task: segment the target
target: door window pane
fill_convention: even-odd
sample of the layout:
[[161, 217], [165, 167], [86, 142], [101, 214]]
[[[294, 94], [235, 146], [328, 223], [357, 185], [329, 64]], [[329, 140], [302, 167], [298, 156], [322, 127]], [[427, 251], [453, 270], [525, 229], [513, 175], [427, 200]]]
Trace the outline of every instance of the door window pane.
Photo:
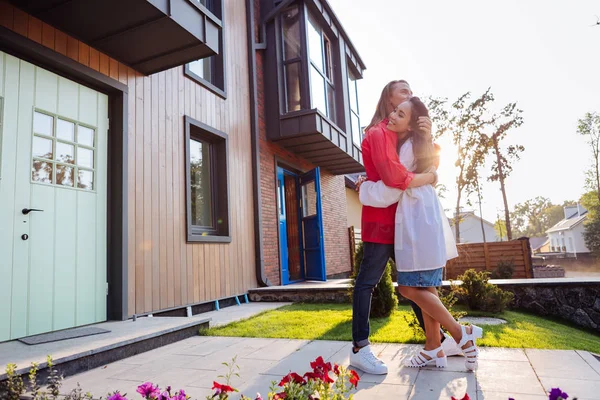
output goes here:
[[75, 128], [75, 124], [71, 122], [60, 119], [57, 119], [57, 138], [60, 139], [73, 142], [74, 140]]
[[48, 136], [53, 136], [53, 121], [54, 121], [53, 117], [39, 112], [34, 112], [34, 133], [40, 134]]
[[322, 71], [324, 70], [323, 59], [323, 47], [322, 38], [320, 32], [316, 27], [317, 25], [312, 20], [309, 16], [308, 31], [308, 37], [309, 51], [310, 59], [319, 70]]
[[321, 74], [313, 67], [311, 65], [311, 107], [319, 109], [323, 114], [327, 115], [327, 111], [325, 95], [325, 80]]
[[62, 165], [56, 165], [56, 180], [58, 185], [68, 186], [69, 187], [73, 187], [74, 183], [74, 174], [75, 168], [73, 167]]
[[56, 160], [67, 163], [72, 164], [74, 163], [74, 146], [72, 145], [60, 142], [57, 141], [56, 146]]
[[80, 168], [78, 176], [78, 188], [79, 188], [87, 190], [93, 190], [94, 186], [94, 173], [91, 171], [85, 170], [81, 170]]
[[32, 181], [36, 182], [45, 183], [51, 183], [53, 182], [52, 178], [53, 174], [52, 167], [53, 169], [53, 164], [49, 162], [41, 160], [33, 160], [32, 171]]
[[36, 157], [51, 159], [53, 158], [53, 141], [50, 139], [42, 138], [34, 135], [33, 140], [33, 156]]
[[94, 147], [94, 130], [83, 126], [79, 126], [78, 129], [78, 138], [77, 142], [82, 145], [90, 147]]
[[284, 60], [288, 60], [298, 58], [301, 56], [301, 44], [299, 11], [298, 6], [283, 13], [282, 19], [284, 42]]
[[300, 79], [300, 63], [293, 63], [285, 66], [286, 80], [287, 111], [289, 112], [296, 111], [301, 109], [301, 102]]
[[303, 217], [313, 216], [317, 214], [317, 199], [316, 192], [315, 181], [312, 181], [302, 186], [302, 203]]
[[78, 147], [77, 162], [78, 165], [89, 168], [93, 168], [94, 166], [94, 154], [93, 150], [88, 149], [80, 147]]
[[212, 194], [210, 144], [196, 140], [190, 140], [190, 149], [191, 205], [192, 225], [207, 227], [213, 227], [212, 198]]

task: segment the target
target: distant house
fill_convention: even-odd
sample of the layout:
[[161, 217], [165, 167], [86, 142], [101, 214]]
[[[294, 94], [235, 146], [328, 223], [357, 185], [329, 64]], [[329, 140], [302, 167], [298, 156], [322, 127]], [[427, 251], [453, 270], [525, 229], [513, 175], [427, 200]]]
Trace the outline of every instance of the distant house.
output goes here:
[[345, 177], [345, 185], [347, 208], [347, 227], [353, 226], [356, 230], [361, 228], [361, 221], [362, 205], [360, 202], [358, 193], [356, 190], [356, 182], [358, 178], [361, 174], [346, 174]]
[[[465, 212], [461, 212], [457, 218], [449, 218], [450, 226], [451, 224], [453, 234], [456, 239], [455, 228], [455, 222], [458, 218], [460, 228], [460, 238], [459, 243], [479, 243], [484, 242], [484, 237], [483, 233], [485, 231], [485, 242], [493, 242], [502, 241], [502, 240], [495, 231], [494, 224], [475, 215], [474, 211], [467, 211]], [[483, 223], [483, 231], [482, 230], [482, 221]]]
[[534, 254], [545, 253], [550, 252], [550, 241], [547, 236], [544, 236], [540, 237], [533, 237], [529, 238], [531, 249], [533, 253]]
[[572, 206], [564, 207], [564, 219], [552, 227], [547, 232], [550, 247], [548, 252], [553, 253], [561, 253], [566, 255], [575, 257], [579, 254], [586, 254], [591, 252], [586, 246], [583, 236], [584, 228], [584, 222], [587, 218], [588, 210], [579, 204]]

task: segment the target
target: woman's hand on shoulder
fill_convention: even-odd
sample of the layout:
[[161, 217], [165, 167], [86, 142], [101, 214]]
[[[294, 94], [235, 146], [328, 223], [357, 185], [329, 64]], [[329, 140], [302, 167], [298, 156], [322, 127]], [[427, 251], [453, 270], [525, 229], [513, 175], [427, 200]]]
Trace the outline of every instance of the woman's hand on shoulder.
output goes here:
[[418, 119], [417, 123], [421, 133], [425, 136], [431, 136], [432, 126], [432, 122], [430, 118], [425, 116], [423, 116]]

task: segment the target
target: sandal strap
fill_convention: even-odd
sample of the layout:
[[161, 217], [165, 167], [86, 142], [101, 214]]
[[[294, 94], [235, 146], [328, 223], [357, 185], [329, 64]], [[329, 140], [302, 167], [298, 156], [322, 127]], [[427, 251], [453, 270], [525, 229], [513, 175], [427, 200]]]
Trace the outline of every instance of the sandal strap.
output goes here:
[[[438, 353], [444, 349], [440, 346], [439, 348], [432, 350], [428, 351], [423, 349], [418, 354], [411, 357], [410, 361], [413, 366], [421, 366], [429, 362], [438, 358], [443, 358], [441, 357], [437, 357]], [[425, 355], [429, 357], [429, 359], [425, 358]]]

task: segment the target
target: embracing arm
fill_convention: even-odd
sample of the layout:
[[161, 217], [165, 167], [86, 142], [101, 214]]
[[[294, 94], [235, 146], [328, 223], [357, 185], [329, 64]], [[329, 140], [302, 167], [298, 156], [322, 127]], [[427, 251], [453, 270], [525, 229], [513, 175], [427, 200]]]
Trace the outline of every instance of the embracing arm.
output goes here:
[[403, 192], [402, 190], [386, 186], [382, 180], [376, 182], [366, 181], [361, 184], [359, 190], [359, 199], [362, 204], [368, 206], [380, 208], [385, 208], [399, 201]]

